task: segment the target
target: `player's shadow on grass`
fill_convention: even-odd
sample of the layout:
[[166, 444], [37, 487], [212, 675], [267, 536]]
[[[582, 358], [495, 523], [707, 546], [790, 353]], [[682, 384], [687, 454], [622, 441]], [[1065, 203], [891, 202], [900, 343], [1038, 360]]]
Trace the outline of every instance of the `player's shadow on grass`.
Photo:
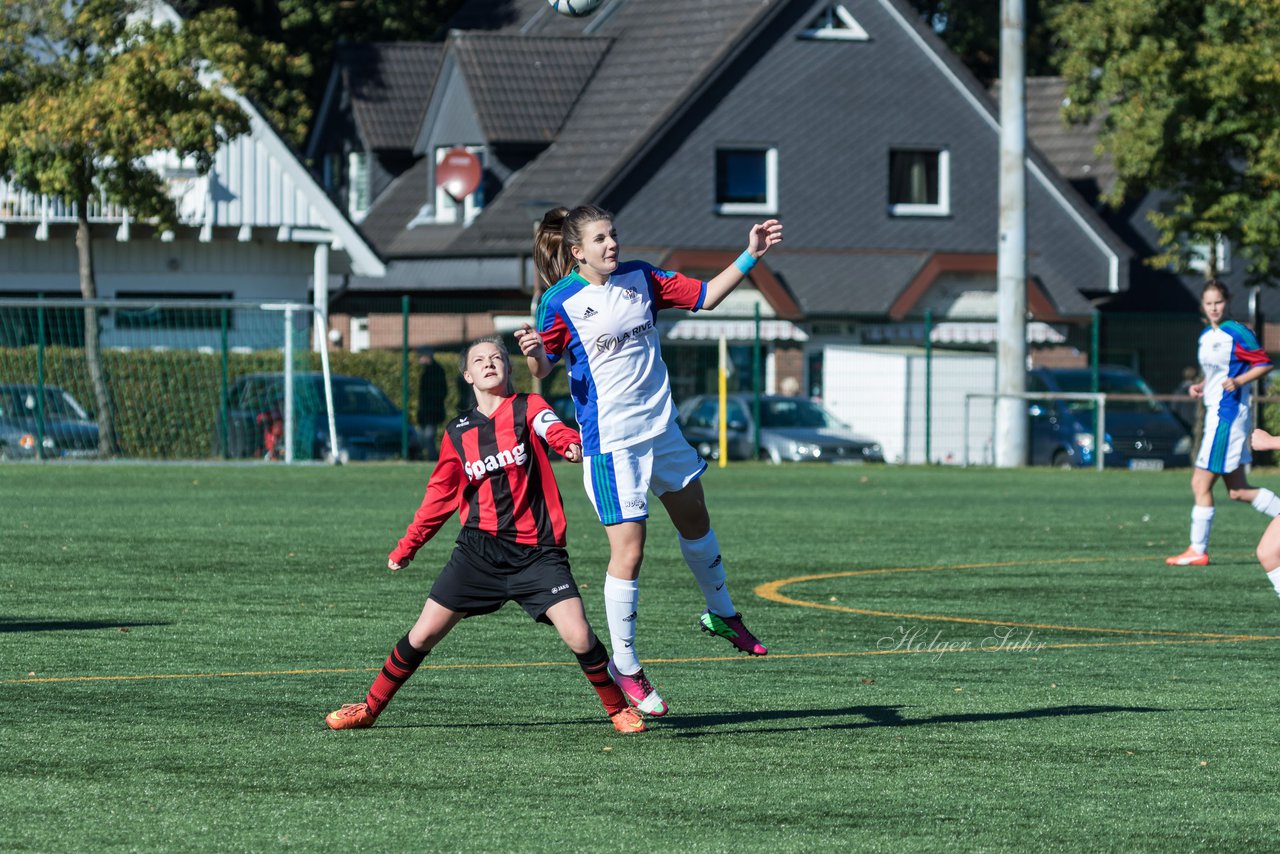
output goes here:
[[97, 630], [106, 629], [123, 629], [150, 626], [171, 625], [167, 622], [131, 622], [84, 620], [60, 620], [48, 619], [12, 618], [0, 616], [0, 633]]
[[[709, 735], [725, 735], [723, 727], [740, 727], [734, 731], [752, 734], [775, 734], [822, 730], [852, 730], [885, 727], [894, 728], [956, 723], [978, 723], [1122, 713], [1131, 714], [1165, 713], [1170, 709], [1130, 706], [1070, 705], [1013, 711], [938, 715], [918, 718], [904, 717], [901, 706], [856, 706], [832, 709], [782, 710], [717, 714], [673, 716], [662, 721], [663, 728], [673, 730], [675, 736], [693, 738]], [[805, 726], [748, 726], [763, 722], [821, 718], [862, 718], [858, 720], [832, 721]]]
[[[736, 734], [756, 735], [810, 732], [820, 730], [850, 730], [923, 726], [953, 723], [979, 723], [1106, 714], [1135, 714], [1166, 713], [1174, 710], [1162, 708], [1129, 706], [1071, 705], [1014, 711], [939, 715], [919, 718], [904, 717], [901, 712], [904, 706], [855, 706], [831, 709], [776, 710], [718, 714], [671, 715], [647, 720], [651, 729], [665, 731], [677, 737], [690, 738]], [[378, 729], [458, 728], [463, 729], [506, 728], [512, 724], [501, 722], [449, 722], [434, 720], [428, 723], [378, 724]], [[599, 718], [550, 721], [523, 721], [520, 725], [525, 728], [574, 726], [599, 723]], [[823, 719], [858, 718], [860, 720], [844, 720], [793, 726], [750, 726], [761, 722]]]

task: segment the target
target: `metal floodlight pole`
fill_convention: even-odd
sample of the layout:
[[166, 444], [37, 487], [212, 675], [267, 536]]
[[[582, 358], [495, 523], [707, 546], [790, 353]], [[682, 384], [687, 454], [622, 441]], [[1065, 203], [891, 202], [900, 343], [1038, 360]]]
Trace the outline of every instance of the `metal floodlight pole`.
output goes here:
[[[1017, 395], [1025, 391], [1026, 355], [1026, 193], [1025, 160], [1026, 139], [1025, 108], [1025, 33], [1024, 0], [1001, 0], [1000, 158], [999, 191], [998, 294], [998, 348], [997, 359], [998, 391], [1003, 395]], [[995, 462], [998, 467], [1009, 468], [1024, 465], [1027, 460], [1028, 423], [1025, 404], [1019, 398], [1001, 396], [997, 401], [995, 441]]]

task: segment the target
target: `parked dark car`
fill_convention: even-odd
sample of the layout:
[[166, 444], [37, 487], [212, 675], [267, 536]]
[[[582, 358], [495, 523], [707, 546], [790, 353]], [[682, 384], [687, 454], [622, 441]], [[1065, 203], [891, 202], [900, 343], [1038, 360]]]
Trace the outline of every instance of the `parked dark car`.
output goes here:
[[[1139, 375], [1127, 368], [1104, 366], [1098, 372], [1098, 391], [1110, 395], [1143, 395], [1145, 400], [1108, 400], [1105, 409], [1104, 466], [1137, 469], [1158, 469], [1189, 466], [1192, 440], [1184, 424], [1161, 402], [1154, 399], [1152, 390]], [[1032, 400], [1029, 405], [1030, 423], [1029, 440], [1031, 464], [1068, 468], [1095, 466], [1096, 421], [1093, 402], [1085, 400]], [[1090, 368], [1051, 369], [1042, 367], [1028, 372], [1027, 392], [1086, 393], [1092, 391], [1092, 373]]]
[[[98, 454], [99, 428], [86, 411], [72, 395], [59, 387], [44, 385], [42, 455], [46, 458], [75, 458], [92, 457]], [[35, 385], [0, 385], [0, 459], [30, 459], [35, 457], [37, 445], [39, 388]]]
[[[872, 439], [859, 435], [818, 404], [803, 397], [763, 395], [760, 404], [760, 459], [775, 462], [835, 462], [858, 463], [884, 461], [881, 446]], [[719, 395], [697, 395], [683, 402], [679, 408], [679, 424], [686, 439], [705, 459], [717, 459], [719, 455]], [[754, 459], [753, 394], [732, 394], [727, 397], [727, 447], [729, 460]]]
[[[342, 462], [393, 459], [401, 458], [403, 421], [402, 412], [380, 388], [365, 378], [332, 374], [335, 423], [338, 435], [338, 457]], [[227, 457], [283, 459], [284, 376], [281, 372], [244, 375], [233, 382], [228, 390]], [[330, 455], [329, 432], [322, 375], [319, 371], [294, 374], [294, 454], [297, 459], [326, 459]], [[214, 455], [224, 457], [221, 413], [214, 413]], [[419, 459], [422, 455], [421, 442], [411, 424], [408, 433], [410, 459]]]

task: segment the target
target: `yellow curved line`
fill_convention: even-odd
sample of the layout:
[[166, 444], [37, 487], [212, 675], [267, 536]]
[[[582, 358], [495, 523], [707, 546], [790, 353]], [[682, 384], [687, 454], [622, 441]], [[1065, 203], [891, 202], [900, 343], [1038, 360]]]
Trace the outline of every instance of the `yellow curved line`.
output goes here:
[[[674, 664], [712, 662], [739, 662], [900, 655], [933, 655], [967, 653], [1032, 653], [1032, 649], [1019, 645], [986, 648], [971, 644], [963, 647], [957, 646], [835, 651], [804, 653], [771, 653], [764, 659], [740, 656], [721, 656], [645, 659], [646, 664]], [[46, 677], [34, 677], [0, 680], [0, 684], [30, 684], [220, 678], [359, 673], [379, 671], [380, 667], [340, 668], [213, 672], [178, 674], [148, 674]], [[1280, 636], [1225, 635], [1215, 637], [1174, 640], [1141, 640], [1098, 642], [1070, 642], [1035, 644], [1035, 650], [1128, 646], [1188, 645], [1279, 640]], [[473, 663], [442, 665], [422, 665], [423, 670], [553, 667], [568, 666], [575, 662], [557, 661], [553, 662]]]
[[1261, 640], [1280, 639], [1267, 636], [1240, 635], [1200, 632], [1178, 632], [1153, 630], [1071, 626], [1066, 625], [1031, 623], [940, 615], [904, 613], [854, 608], [842, 605], [804, 600], [788, 596], [780, 592], [783, 587], [814, 581], [877, 574], [1017, 567], [1049, 564], [1105, 562], [1114, 558], [1098, 557], [1035, 561], [997, 562], [934, 566], [854, 570], [798, 576], [771, 581], [754, 588], [755, 594], [769, 601], [785, 604], [861, 615], [927, 621], [937, 621], [1034, 629], [1109, 634], [1136, 635], [1151, 635], [1182, 638], [1201, 638], [1221, 640]]

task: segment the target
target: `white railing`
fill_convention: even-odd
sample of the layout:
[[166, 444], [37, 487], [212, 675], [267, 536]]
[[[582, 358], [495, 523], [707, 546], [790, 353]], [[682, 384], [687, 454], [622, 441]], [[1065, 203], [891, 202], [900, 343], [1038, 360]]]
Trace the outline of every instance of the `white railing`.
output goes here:
[[[0, 221], [18, 223], [75, 222], [78, 214], [76, 206], [50, 197], [30, 192], [0, 178]], [[107, 222], [123, 222], [129, 217], [125, 207], [107, 203], [103, 193], [98, 198], [89, 200], [89, 218], [94, 221]]]
[[[78, 216], [77, 206], [52, 197], [31, 192], [18, 186], [6, 179], [0, 177], [0, 223], [48, 225], [54, 223], [74, 223]], [[174, 171], [164, 176], [178, 210], [178, 219], [183, 225], [202, 226], [210, 217], [208, 177]], [[91, 222], [120, 224], [136, 220], [125, 206], [108, 202], [104, 193], [99, 192], [96, 197], [91, 197], [88, 204], [88, 216]]]

